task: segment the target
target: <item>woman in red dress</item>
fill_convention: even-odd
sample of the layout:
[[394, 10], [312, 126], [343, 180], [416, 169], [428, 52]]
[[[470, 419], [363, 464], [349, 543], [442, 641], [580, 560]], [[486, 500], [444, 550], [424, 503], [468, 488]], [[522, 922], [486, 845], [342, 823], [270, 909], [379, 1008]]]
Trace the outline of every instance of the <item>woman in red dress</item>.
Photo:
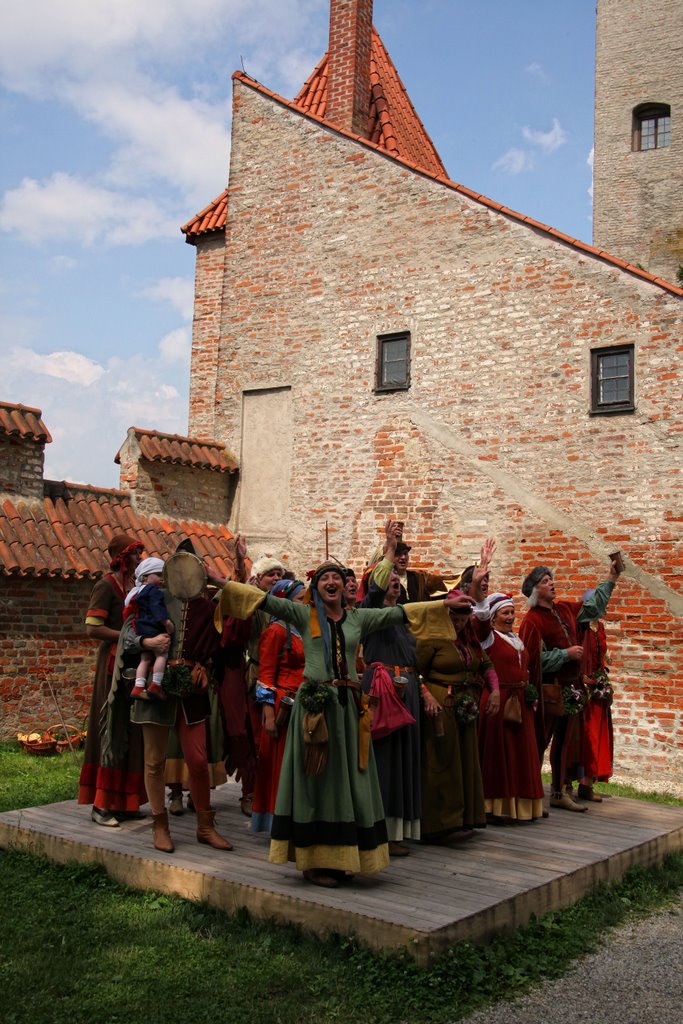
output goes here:
[[[259, 642], [258, 675], [255, 691], [255, 699], [262, 709], [262, 727], [251, 819], [251, 831], [270, 833], [287, 734], [286, 710], [291, 704], [302, 681], [305, 657], [301, 635], [295, 627], [274, 617], [262, 633]], [[279, 580], [270, 590], [271, 594], [290, 601], [302, 602], [306, 587], [301, 581]]]
[[[526, 701], [526, 689], [530, 679], [529, 655], [521, 640], [513, 631], [515, 615], [514, 603], [510, 595], [495, 592], [486, 599], [490, 614], [489, 631], [481, 645], [493, 663], [500, 683], [500, 712], [496, 715], [480, 714], [479, 745], [487, 820], [497, 823], [506, 818], [526, 822], [542, 817], [544, 793], [534, 728], [534, 708]], [[531, 666], [531, 681], [538, 691], [540, 675], [539, 667]], [[482, 699], [482, 712], [489, 697], [485, 690]]]
[[[584, 739], [583, 754], [584, 776], [579, 785], [579, 799], [594, 802], [602, 802], [602, 797], [593, 790], [594, 781], [608, 781], [613, 771], [614, 742], [611, 710], [612, 698], [612, 688], [609, 682], [606, 631], [600, 619], [586, 623], [581, 640], [583, 648], [582, 667], [582, 678], [588, 689], [589, 698], [584, 709]], [[584, 601], [591, 597], [594, 591], [589, 589], [583, 596]]]

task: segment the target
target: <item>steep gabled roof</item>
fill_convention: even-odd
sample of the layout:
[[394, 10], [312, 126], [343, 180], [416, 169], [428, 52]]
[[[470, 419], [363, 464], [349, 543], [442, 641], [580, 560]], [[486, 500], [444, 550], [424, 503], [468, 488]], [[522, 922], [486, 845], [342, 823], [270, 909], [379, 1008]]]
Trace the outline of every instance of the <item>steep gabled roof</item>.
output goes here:
[[[238, 464], [221, 443], [211, 441], [161, 433], [156, 431], [133, 427], [128, 430], [128, 436], [134, 435], [140, 450], [141, 457], [148, 462], [161, 462], [220, 472], [236, 472]], [[115, 463], [120, 464], [121, 448], [115, 457]]]
[[53, 440], [42, 420], [42, 410], [18, 404], [10, 403], [0, 401], [0, 434], [19, 437], [37, 442], [49, 443]]
[[[370, 63], [370, 88], [367, 137], [380, 148], [436, 176], [446, 175], [446, 170], [414, 107], [377, 31], [373, 25], [372, 33]], [[326, 119], [329, 53], [326, 53], [294, 100], [294, 104], [307, 113]]]
[[[414, 107], [377, 31], [373, 25], [370, 60], [370, 94], [368, 98], [368, 118], [367, 137], [381, 149], [435, 176], [446, 176], [446, 170]], [[304, 113], [311, 113], [322, 120], [326, 119], [329, 53], [326, 53], [302, 87], [292, 103]], [[195, 244], [197, 238], [224, 230], [227, 218], [228, 188], [181, 228], [188, 243]]]
[[7, 495], [0, 503], [0, 574], [10, 576], [96, 579], [107, 570], [107, 546], [113, 535], [125, 533], [144, 543], [147, 554], [166, 558], [175, 551], [179, 542], [189, 536], [198, 554], [206, 559], [208, 567], [221, 576], [234, 577], [234, 537], [226, 527], [198, 522], [140, 515], [134, 511], [127, 492], [65, 482], [45, 481], [45, 498], [29, 500]]

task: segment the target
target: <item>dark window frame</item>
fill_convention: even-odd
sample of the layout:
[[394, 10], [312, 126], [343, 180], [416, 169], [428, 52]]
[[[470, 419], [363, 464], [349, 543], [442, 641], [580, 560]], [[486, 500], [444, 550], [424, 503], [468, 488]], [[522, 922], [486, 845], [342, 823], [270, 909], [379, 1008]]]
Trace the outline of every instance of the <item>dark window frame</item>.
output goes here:
[[[411, 385], [411, 334], [409, 330], [377, 335], [375, 375], [375, 385], [373, 389], [375, 393], [383, 393], [408, 390]], [[384, 357], [385, 345], [389, 342], [406, 341], [405, 366], [405, 380], [400, 383], [396, 382], [386, 383], [382, 382], [384, 366], [385, 366]]]
[[[671, 123], [671, 105], [660, 103], [643, 103], [633, 109], [632, 124], [632, 152], [650, 152], [654, 150], [670, 147]], [[644, 121], [654, 121], [654, 145], [643, 147], [642, 143], [643, 139], [642, 127]]]
[[[591, 350], [591, 407], [590, 411], [592, 415], [611, 415], [635, 412], [635, 348], [633, 344], [612, 346]], [[601, 362], [605, 356], [627, 355], [628, 359], [627, 385], [628, 389], [627, 397], [616, 401], [607, 401], [601, 399], [600, 388], [601, 383], [605, 378], [601, 378]], [[606, 378], [610, 380], [623, 379], [615, 376]]]

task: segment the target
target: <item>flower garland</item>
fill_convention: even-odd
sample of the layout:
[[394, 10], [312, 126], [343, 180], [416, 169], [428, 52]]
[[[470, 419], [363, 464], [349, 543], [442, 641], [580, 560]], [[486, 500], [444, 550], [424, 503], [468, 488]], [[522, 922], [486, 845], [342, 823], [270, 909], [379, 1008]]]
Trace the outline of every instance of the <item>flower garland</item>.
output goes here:
[[465, 724], [476, 721], [479, 715], [479, 705], [475, 698], [471, 695], [462, 693], [457, 695], [453, 701], [453, 708], [455, 717], [462, 723]]
[[585, 696], [582, 689], [572, 684], [562, 687], [562, 698], [564, 713], [565, 715], [572, 716], [583, 711], [585, 704]]
[[300, 702], [305, 712], [311, 714], [318, 714], [324, 711], [331, 698], [331, 694], [329, 686], [324, 683], [312, 681], [306, 681], [300, 686], [299, 691]]

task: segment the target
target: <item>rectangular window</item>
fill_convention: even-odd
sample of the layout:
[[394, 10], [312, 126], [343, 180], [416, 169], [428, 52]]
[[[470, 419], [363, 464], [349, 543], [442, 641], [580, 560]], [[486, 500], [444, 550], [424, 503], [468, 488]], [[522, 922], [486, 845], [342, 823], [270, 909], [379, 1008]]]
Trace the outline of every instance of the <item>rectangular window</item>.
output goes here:
[[410, 388], [410, 332], [403, 332], [394, 334], [378, 336], [376, 378], [375, 391], [388, 391], [406, 389]]
[[591, 351], [591, 390], [592, 394], [591, 413], [609, 413], [630, 412], [634, 410], [634, 347], [630, 345], [596, 350]]

